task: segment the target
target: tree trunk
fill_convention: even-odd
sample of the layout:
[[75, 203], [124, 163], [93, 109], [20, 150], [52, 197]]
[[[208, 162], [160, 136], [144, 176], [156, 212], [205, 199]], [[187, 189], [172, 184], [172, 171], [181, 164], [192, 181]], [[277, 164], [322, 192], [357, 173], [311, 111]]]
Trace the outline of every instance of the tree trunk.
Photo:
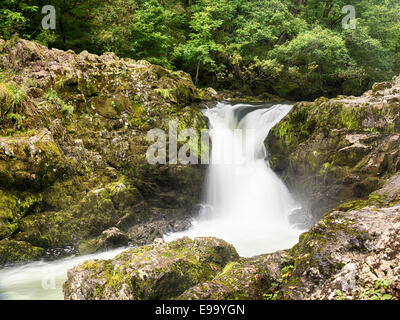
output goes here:
[[200, 62], [199, 60], [198, 62], [196, 74], [195, 85], [197, 86], [199, 76]]

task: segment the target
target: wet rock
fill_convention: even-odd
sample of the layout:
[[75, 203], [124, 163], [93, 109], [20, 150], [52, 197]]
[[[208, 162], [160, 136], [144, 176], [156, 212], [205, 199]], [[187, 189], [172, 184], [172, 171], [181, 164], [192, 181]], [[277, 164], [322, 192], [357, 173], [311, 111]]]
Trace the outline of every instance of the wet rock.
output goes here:
[[[146, 158], [147, 149], [153, 142], [146, 139], [148, 130], [158, 128], [168, 133], [169, 120], [176, 121], [179, 129], [192, 128], [199, 131], [207, 126], [199, 107], [203, 97], [215, 95], [212, 90], [200, 90], [195, 87], [189, 75], [183, 72], [173, 72], [147, 62], [128, 59], [120, 59], [112, 53], [106, 53], [100, 56], [91, 54], [85, 51], [79, 54], [73, 52], [47, 48], [36, 43], [18, 39], [2, 43], [0, 50], [0, 67], [1, 71], [0, 92], [0, 240], [7, 237], [12, 240], [26, 242], [51, 252], [58, 252], [60, 248], [77, 247], [85, 241], [100, 237], [103, 231], [117, 226], [124, 233], [133, 225], [153, 222], [160, 216], [170, 219], [184, 219], [192, 214], [193, 206], [199, 199], [204, 172], [204, 167], [195, 165], [150, 165]], [[163, 202], [166, 197], [172, 201]]]
[[44, 257], [46, 254], [45, 250], [41, 248], [33, 246], [26, 242], [10, 240], [4, 239], [0, 241], [0, 265], [13, 264], [24, 262], [28, 260], [37, 260]]
[[290, 113], [270, 131], [266, 143], [270, 156], [270, 162], [273, 169], [278, 172], [305, 207], [313, 216], [315, 222], [326, 212], [347, 201], [367, 198], [371, 192], [380, 188], [388, 178], [400, 169], [400, 153], [399, 149], [400, 129], [400, 104], [396, 102], [397, 93], [400, 88], [400, 77], [395, 77], [391, 82], [375, 84], [373, 90], [366, 92], [360, 97], [345, 97], [341, 96], [335, 99], [320, 98], [312, 102], [302, 102], [296, 103]]
[[103, 233], [100, 236], [94, 239], [84, 241], [79, 245], [78, 249], [80, 254], [89, 254], [114, 248], [126, 246], [128, 245], [129, 239], [128, 235], [122, 232], [118, 228], [114, 227], [101, 232]]
[[167, 244], [160, 239], [155, 241], [153, 245], [125, 251], [113, 259], [105, 261], [97, 260], [89, 260], [68, 271], [67, 279], [63, 286], [64, 298], [72, 300], [130, 299], [134, 300], [143, 299], [170, 299], [178, 296], [191, 287], [201, 282], [207, 281], [220, 271], [230, 262], [239, 258], [234, 248], [224, 241], [214, 238], [197, 238], [193, 240], [184, 238]]

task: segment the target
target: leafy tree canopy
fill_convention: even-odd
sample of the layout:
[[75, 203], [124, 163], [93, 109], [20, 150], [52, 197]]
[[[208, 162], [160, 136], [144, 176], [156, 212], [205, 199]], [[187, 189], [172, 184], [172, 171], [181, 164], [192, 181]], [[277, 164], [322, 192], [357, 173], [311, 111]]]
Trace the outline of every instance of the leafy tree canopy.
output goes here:
[[[389, 79], [400, 72], [400, 0], [355, 0], [350, 3], [345, 0], [51, 0], [3, 0], [0, 4], [0, 36], [8, 40], [16, 32], [22, 37], [36, 40], [46, 45], [78, 51], [87, 50], [99, 54], [106, 51], [114, 51], [120, 56], [146, 60], [173, 69], [182, 69], [191, 73], [196, 82], [202, 85], [247, 90], [251, 93], [267, 91], [295, 99], [311, 99], [320, 95], [357, 94], [368, 88], [373, 82]], [[42, 16], [39, 8], [50, 3], [57, 9], [57, 30], [42, 30], [40, 26]], [[350, 4], [356, 8], [356, 29], [344, 29], [341, 22], [347, 13], [342, 13], [342, 7]]]

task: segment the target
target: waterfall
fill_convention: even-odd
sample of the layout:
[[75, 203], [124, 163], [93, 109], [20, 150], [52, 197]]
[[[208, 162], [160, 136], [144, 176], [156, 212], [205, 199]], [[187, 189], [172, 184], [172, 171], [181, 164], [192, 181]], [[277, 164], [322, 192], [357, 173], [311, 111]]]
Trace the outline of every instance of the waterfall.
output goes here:
[[[204, 111], [210, 122], [210, 134], [212, 141], [211, 163], [208, 168], [205, 184], [205, 198], [198, 216], [193, 222], [192, 228], [186, 232], [176, 233], [165, 236], [167, 241], [182, 237], [212, 236], [221, 238], [233, 244], [241, 256], [251, 256], [288, 248], [295, 244], [301, 231], [292, 227], [287, 219], [298, 206], [285, 186], [268, 165], [264, 141], [270, 129], [290, 111], [291, 105], [263, 105], [255, 106], [243, 104], [232, 105], [221, 103], [215, 108]], [[84, 256], [66, 258], [56, 261], [39, 261], [19, 266], [11, 266], [0, 269], [0, 299], [63, 299], [61, 285], [66, 279], [67, 270], [88, 259], [110, 259], [127, 248], [121, 248], [111, 251]]]
[[204, 112], [210, 123], [210, 135], [212, 143], [211, 162], [208, 168], [205, 186], [205, 198], [198, 217], [192, 223], [192, 227], [187, 231], [166, 235], [165, 239], [169, 241], [184, 236], [194, 237], [205, 236], [214, 236], [225, 240], [234, 245], [240, 255], [245, 256], [251, 256], [289, 248], [297, 242], [301, 231], [291, 225], [288, 218], [292, 212], [300, 207], [294, 200], [284, 184], [269, 166], [264, 142], [271, 128], [281, 120], [290, 110], [292, 106], [287, 104], [265, 105], [256, 106], [244, 104], [231, 105], [226, 103], [219, 103], [215, 108], [209, 109]]

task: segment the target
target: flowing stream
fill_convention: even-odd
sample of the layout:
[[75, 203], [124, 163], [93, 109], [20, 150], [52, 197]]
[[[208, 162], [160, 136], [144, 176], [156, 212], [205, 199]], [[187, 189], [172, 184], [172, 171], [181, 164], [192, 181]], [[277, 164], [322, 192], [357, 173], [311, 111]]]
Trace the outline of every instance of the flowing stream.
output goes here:
[[62, 285], [67, 278], [67, 270], [76, 266], [85, 260], [94, 259], [110, 259], [127, 249], [126, 247], [95, 254], [82, 256], [64, 258], [56, 261], [38, 261], [23, 265], [6, 267], [0, 270], [0, 300], [58, 300], [63, 299]]
[[211, 162], [208, 169], [205, 187], [206, 192], [205, 200], [200, 213], [200, 217], [193, 221], [191, 229], [187, 231], [168, 235], [164, 238], [168, 241], [184, 236], [194, 237], [205, 236], [214, 236], [225, 240], [234, 245], [241, 256], [252, 256], [288, 248], [295, 244], [298, 240], [301, 230], [291, 225], [288, 218], [295, 210], [300, 208], [293, 199], [286, 187], [273, 171], [266, 160], [267, 154], [264, 142], [271, 128], [276, 124], [290, 111], [292, 106], [287, 104], [261, 105], [235, 104], [219, 103], [216, 108], [206, 110], [205, 115], [210, 121], [210, 135], [212, 142]]
[[[290, 111], [292, 105], [276, 104], [252, 105], [219, 103], [216, 108], [205, 110], [205, 116], [210, 120], [210, 134], [212, 142], [211, 163], [208, 168], [205, 186], [205, 198], [198, 218], [194, 220], [192, 228], [185, 232], [166, 235], [165, 239], [169, 241], [184, 236], [194, 237], [201, 236], [215, 236], [232, 243], [241, 256], [251, 256], [288, 248], [296, 243], [301, 230], [291, 225], [288, 218], [298, 206], [282, 182], [271, 169], [268, 162], [264, 141], [270, 129]], [[120, 249], [84, 256], [66, 258], [50, 262], [40, 261], [18, 266], [6, 267], [0, 270], [0, 299], [62, 299], [62, 283], [66, 280], [67, 270], [88, 259], [110, 259], [127, 248]]]

